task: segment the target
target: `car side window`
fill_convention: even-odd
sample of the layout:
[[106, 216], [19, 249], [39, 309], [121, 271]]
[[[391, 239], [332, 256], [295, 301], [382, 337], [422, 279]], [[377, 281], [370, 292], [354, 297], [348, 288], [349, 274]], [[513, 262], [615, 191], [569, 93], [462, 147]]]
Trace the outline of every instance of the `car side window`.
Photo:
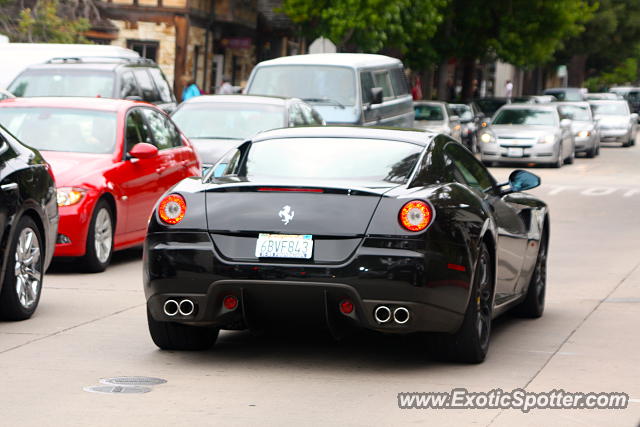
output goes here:
[[365, 71], [367, 72], [360, 72], [360, 76], [362, 95], [362, 103], [365, 104], [371, 103], [372, 99], [371, 98], [371, 90], [374, 86], [373, 78], [371, 72]]
[[447, 158], [447, 162], [452, 168], [453, 175], [456, 181], [467, 185], [479, 191], [483, 191], [493, 187], [495, 183], [494, 179], [488, 171], [471, 153], [458, 143], [452, 142], [445, 146], [445, 153]]
[[125, 99], [129, 96], [140, 96], [139, 89], [137, 83], [133, 74], [130, 70], [121, 75], [121, 82], [120, 97]]
[[181, 145], [180, 136], [177, 130], [171, 121], [161, 113], [150, 108], [146, 108], [142, 110], [154, 139], [158, 150], [163, 150], [173, 148]]
[[402, 68], [396, 68], [392, 69], [390, 74], [391, 78], [392, 85], [396, 96], [401, 96], [410, 94], [408, 83], [406, 77]]
[[306, 125], [303, 113], [298, 103], [292, 103], [289, 107], [289, 118], [290, 126], [302, 126]]
[[125, 141], [125, 152], [129, 152], [135, 144], [142, 142], [153, 144], [153, 141], [147, 124], [145, 121], [140, 109], [131, 109], [126, 118]]
[[383, 89], [383, 98], [388, 99], [393, 98], [394, 95], [391, 86], [388, 71], [384, 71], [374, 72], [373, 75], [375, 87], [379, 87]]
[[158, 90], [161, 102], [168, 103], [174, 102], [173, 101], [170, 87], [160, 70], [156, 68], [149, 68], [149, 71]]
[[138, 68], [134, 70], [134, 74], [142, 92], [142, 97], [144, 101], [151, 102], [155, 102], [160, 101], [155, 87], [151, 78], [147, 72], [145, 68]]

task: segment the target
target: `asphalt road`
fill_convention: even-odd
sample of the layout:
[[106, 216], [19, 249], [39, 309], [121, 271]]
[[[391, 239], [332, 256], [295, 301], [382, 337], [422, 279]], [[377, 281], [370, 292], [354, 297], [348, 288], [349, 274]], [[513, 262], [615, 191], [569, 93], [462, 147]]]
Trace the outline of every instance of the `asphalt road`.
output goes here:
[[[495, 321], [490, 353], [484, 364], [474, 366], [431, 362], [411, 339], [365, 334], [335, 343], [320, 334], [255, 337], [245, 332], [223, 332], [213, 350], [200, 353], [160, 352], [148, 337], [141, 281], [141, 254], [138, 249], [119, 253], [106, 273], [90, 275], [74, 272], [75, 265], [57, 266], [47, 274], [41, 304], [34, 318], [20, 323], [0, 322], [0, 425], [57, 425], [322, 425], [326, 424], [375, 425], [421, 424], [425, 425], [538, 426], [543, 424], [568, 426], [605, 425], [637, 426], [640, 419], [640, 174], [640, 148], [605, 147], [597, 159], [576, 158], [576, 164], [558, 170], [535, 168], [544, 183], [534, 192], [550, 204], [552, 226], [546, 315], [537, 320], [523, 320], [508, 316]], [[397, 396], [399, 392], [449, 391], [460, 386], [475, 391], [526, 389], [532, 391], [627, 392], [632, 399], [626, 410], [534, 410], [525, 414], [518, 410], [479, 409], [467, 410], [399, 410]], [[99, 394], [82, 391], [105, 377], [132, 375], [159, 377], [168, 380], [145, 394]], [[492, 168], [497, 178], [505, 179], [511, 168]]]

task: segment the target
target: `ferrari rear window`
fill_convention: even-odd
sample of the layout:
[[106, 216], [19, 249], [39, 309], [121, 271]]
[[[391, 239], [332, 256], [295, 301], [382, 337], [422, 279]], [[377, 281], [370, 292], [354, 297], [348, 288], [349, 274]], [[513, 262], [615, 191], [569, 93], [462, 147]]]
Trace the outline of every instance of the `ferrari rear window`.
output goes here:
[[261, 141], [252, 145], [241, 170], [248, 176], [296, 178], [342, 179], [383, 181], [400, 184], [406, 182], [417, 162], [423, 147], [415, 144], [396, 141], [365, 139], [328, 138], [292, 138]]

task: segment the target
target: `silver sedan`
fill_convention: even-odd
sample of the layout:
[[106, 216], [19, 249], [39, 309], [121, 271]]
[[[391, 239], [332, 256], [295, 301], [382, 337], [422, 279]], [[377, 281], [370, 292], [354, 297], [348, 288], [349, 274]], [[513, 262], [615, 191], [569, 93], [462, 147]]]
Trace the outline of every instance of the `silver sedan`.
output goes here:
[[600, 142], [600, 129], [599, 124], [594, 118], [590, 107], [587, 102], [564, 102], [562, 103], [557, 103], [558, 109], [562, 118], [570, 119], [572, 122], [571, 128], [574, 135], [576, 153], [583, 152], [587, 157], [592, 158], [599, 154]]
[[604, 143], [606, 141], [621, 142], [623, 147], [634, 145], [637, 132], [637, 125], [638, 115], [630, 112], [629, 103], [625, 100], [604, 100], [600, 101], [591, 101], [590, 104], [595, 118], [599, 123], [600, 127], [601, 139]]
[[419, 129], [430, 130], [437, 132], [441, 132], [449, 135], [459, 142], [461, 142], [462, 136], [462, 130], [459, 116], [455, 115], [447, 103], [438, 101], [416, 101], [414, 104], [415, 117], [414, 126]]
[[507, 163], [524, 164], [533, 163], [544, 164], [554, 167], [560, 167], [565, 163], [573, 163], [574, 155], [574, 140], [571, 128], [571, 120], [561, 119], [557, 107], [551, 104], [547, 105], [523, 104], [512, 104], [501, 107], [495, 114], [491, 122], [479, 135], [479, 143], [481, 158], [484, 163]]

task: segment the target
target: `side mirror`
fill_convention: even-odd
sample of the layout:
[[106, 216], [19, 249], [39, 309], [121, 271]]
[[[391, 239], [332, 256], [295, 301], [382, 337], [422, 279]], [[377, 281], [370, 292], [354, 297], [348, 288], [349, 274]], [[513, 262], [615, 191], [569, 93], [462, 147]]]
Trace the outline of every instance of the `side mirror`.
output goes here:
[[380, 87], [375, 87], [370, 89], [371, 99], [371, 103], [372, 105], [377, 104], [381, 104], [383, 101], [383, 89]]
[[563, 128], [570, 128], [572, 123], [573, 122], [569, 119], [565, 119], [567, 118], [560, 120], [560, 126]]
[[460, 121], [460, 117], [457, 115], [453, 115], [449, 117], [449, 120], [453, 122], [458, 121]]
[[633, 113], [631, 114], [631, 118], [633, 121], [637, 121], [639, 116], [638, 115], [637, 113]]
[[539, 186], [541, 182], [540, 178], [536, 175], [532, 173], [525, 170], [515, 170], [510, 174], [508, 183], [509, 189], [506, 193], [525, 191]]
[[154, 157], [158, 155], [158, 149], [154, 145], [147, 143], [142, 142], [135, 144], [132, 148], [128, 153], [132, 158], [139, 159], [149, 159]]

